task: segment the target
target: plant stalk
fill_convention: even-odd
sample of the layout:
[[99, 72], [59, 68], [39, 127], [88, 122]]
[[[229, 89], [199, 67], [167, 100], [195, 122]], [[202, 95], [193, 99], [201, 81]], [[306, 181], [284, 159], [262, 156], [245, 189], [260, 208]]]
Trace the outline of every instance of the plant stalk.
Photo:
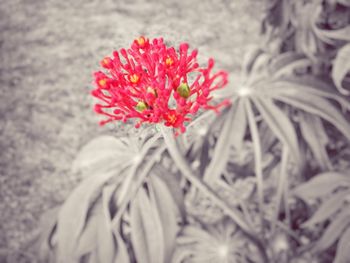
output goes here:
[[258, 234], [249, 227], [239, 213], [239, 211], [229, 205], [223, 200], [204, 182], [199, 178], [193, 174], [192, 170], [188, 163], [180, 152], [177, 146], [177, 143], [174, 137], [174, 133], [172, 129], [162, 126], [161, 129], [167, 149], [172, 158], [184, 177], [195, 187], [200, 191], [208, 196], [213, 202], [216, 205], [223, 210], [225, 214], [229, 216], [241, 229], [246, 235], [258, 248], [262, 257], [264, 263], [268, 263], [268, 259], [265, 247], [261, 241], [257, 238]]

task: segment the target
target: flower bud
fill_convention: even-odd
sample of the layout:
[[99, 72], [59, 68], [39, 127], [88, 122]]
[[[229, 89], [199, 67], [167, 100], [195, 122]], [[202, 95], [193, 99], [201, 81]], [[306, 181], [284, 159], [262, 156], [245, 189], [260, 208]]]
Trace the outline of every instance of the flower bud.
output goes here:
[[141, 112], [147, 109], [148, 107], [148, 106], [145, 102], [141, 101], [139, 101], [136, 106], [136, 109], [140, 112]]
[[176, 90], [178, 94], [182, 97], [186, 99], [190, 96], [190, 87], [187, 85], [189, 84], [183, 83], [176, 89], [178, 90]]
[[147, 93], [152, 94], [156, 97], [157, 97], [157, 92], [154, 88], [150, 87], [147, 87]]

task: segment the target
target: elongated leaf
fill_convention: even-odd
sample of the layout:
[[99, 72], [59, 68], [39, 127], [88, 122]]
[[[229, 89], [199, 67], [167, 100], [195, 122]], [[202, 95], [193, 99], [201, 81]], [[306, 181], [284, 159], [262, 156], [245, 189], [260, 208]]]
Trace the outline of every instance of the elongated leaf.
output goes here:
[[338, 211], [344, 206], [344, 200], [346, 196], [350, 194], [350, 193], [349, 189], [348, 191], [341, 190], [333, 194], [330, 198], [325, 200], [316, 212], [309, 220], [304, 223], [303, 222], [303, 227], [310, 227], [316, 224], [321, 223], [328, 219]]
[[55, 231], [56, 233], [57, 220], [57, 216], [60, 208], [59, 206], [48, 210], [48, 211], [44, 212], [40, 219], [39, 227], [40, 229], [40, 235], [39, 239], [37, 243], [38, 247], [38, 256], [41, 261], [39, 262], [47, 262], [51, 263], [55, 255], [55, 247], [56, 245], [54, 241]]
[[294, 61], [292, 61], [287, 65], [283, 66], [285, 67], [277, 68], [273, 71], [272, 70], [273, 76], [273, 78], [279, 78], [281, 77], [293, 75], [298, 70], [305, 69], [313, 64], [312, 63], [308, 58], [304, 58], [302, 59], [298, 59]]
[[259, 133], [261, 136], [261, 140], [262, 150], [263, 154], [267, 153], [271, 148], [273, 146], [277, 139], [276, 135], [271, 130], [266, 122], [262, 122], [259, 126]]
[[100, 195], [104, 184], [112, 177], [119, 173], [116, 171], [110, 171], [108, 172], [102, 173], [95, 176], [91, 176], [85, 179], [71, 194], [63, 205], [58, 216], [57, 234], [58, 250], [58, 257], [61, 262], [69, 262], [70, 258], [75, 254], [77, 243], [82, 231], [85, 228], [88, 214], [89, 211]]
[[262, 152], [259, 134], [258, 129], [250, 100], [247, 98], [243, 98], [244, 104], [248, 119], [248, 124], [250, 131], [254, 148], [254, 167], [255, 173], [257, 180], [257, 187], [259, 202], [259, 207], [261, 213], [264, 209], [264, 186], [263, 177], [262, 156]]
[[151, 263], [162, 263], [164, 258], [164, 249], [163, 230], [161, 226], [161, 220], [157, 210], [152, 203], [144, 188], [141, 188], [138, 193], [135, 199], [131, 204], [130, 220], [131, 230], [131, 240], [135, 255], [138, 262]]
[[345, 77], [350, 71], [350, 44], [347, 44], [338, 51], [337, 55], [333, 64], [332, 73], [332, 77], [335, 84], [339, 92], [340, 92], [345, 95], [349, 95], [350, 93], [350, 87], [344, 88], [346, 87], [343, 87], [342, 83]]
[[292, 192], [297, 196], [305, 200], [312, 198], [319, 198], [331, 193], [341, 186], [345, 186], [350, 187], [350, 176], [335, 172], [325, 172], [317, 175], [307, 182], [296, 187]]
[[266, 85], [266, 92], [269, 92], [269, 94], [284, 94], [293, 96], [293, 95], [306, 92], [316, 96], [333, 100], [340, 104], [340, 105], [344, 111], [350, 109], [350, 101], [341, 94], [335, 91], [335, 87], [330, 79], [320, 79], [313, 76], [299, 76], [295, 77], [291, 76], [285, 77], [281, 79], [270, 82]]
[[131, 151], [127, 144], [122, 140], [116, 138], [112, 136], [102, 136], [96, 138], [91, 141], [81, 149], [73, 163], [72, 168], [73, 172], [90, 169], [101, 171], [109, 169], [113, 169], [126, 162], [130, 161], [135, 153], [134, 151]]
[[211, 111], [207, 111], [191, 122], [186, 129], [186, 131], [181, 137], [183, 140], [186, 147], [188, 148], [197, 140], [205, 135], [208, 131], [210, 127], [209, 127], [214, 120], [216, 116], [215, 112]]
[[191, 257], [193, 253], [193, 251], [192, 251], [185, 246], [186, 247], [177, 247], [176, 251], [175, 252], [171, 261], [171, 263], [181, 263], [185, 262], [186, 259]]
[[338, 245], [337, 244], [337, 249], [336, 256], [334, 260], [334, 263], [346, 263], [350, 262], [350, 228], [349, 226], [340, 239]]
[[119, 234], [116, 235], [117, 253], [115, 263], [123, 262], [127, 263], [131, 262], [130, 259], [127, 248], [123, 240]]
[[151, 200], [157, 208], [160, 216], [161, 226], [163, 230], [164, 250], [164, 262], [170, 262], [172, 255], [174, 251], [176, 242], [176, 238], [179, 228], [177, 221], [179, 217], [179, 211], [177, 206], [172, 196], [170, 191], [165, 183], [160, 179], [162, 178], [155, 175], [150, 177], [150, 184], [154, 193], [154, 200]]
[[[283, 147], [281, 161], [280, 170], [280, 174], [278, 180], [278, 184], [276, 198], [276, 207], [275, 216], [273, 219], [273, 223], [274, 227], [276, 227], [278, 220], [278, 218], [280, 211], [282, 201], [285, 197], [286, 194], [285, 189], [288, 189], [288, 151], [287, 147]], [[289, 207], [285, 207], [286, 210]]]
[[245, 110], [243, 102], [239, 100], [239, 101], [232, 106], [232, 107], [236, 107], [233, 118], [232, 123], [233, 128], [231, 131], [231, 135], [229, 140], [231, 145], [238, 151], [242, 149], [247, 128], [247, 119]]
[[236, 109], [233, 105], [228, 113], [227, 117], [227, 121], [225, 122], [221, 132], [218, 138], [211, 161], [206, 170], [203, 179], [205, 181], [212, 182], [216, 180], [220, 177], [222, 172], [225, 168], [228, 160], [230, 147], [229, 140], [233, 128], [232, 126], [233, 122], [233, 118]]
[[97, 255], [99, 262], [114, 263], [115, 259], [116, 251], [117, 249], [111, 226], [111, 216], [112, 210], [111, 212], [113, 197], [116, 191], [117, 185], [108, 185], [103, 189], [102, 198], [102, 202], [103, 216], [98, 218], [98, 225], [96, 241], [97, 243]]
[[325, 148], [328, 142], [328, 137], [326, 133], [322, 123], [319, 117], [304, 113], [300, 112], [299, 114], [301, 118], [300, 125], [300, 129], [304, 139], [310, 148], [315, 158], [318, 162], [320, 166], [323, 170], [332, 170], [332, 165]]
[[182, 218], [185, 218], [186, 214], [184, 201], [184, 194], [182, 189], [180, 185], [180, 178], [175, 176], [174, 174], [169, 173], [169, 171], [165, 168], [164, 167], [160, 165], [153, 169], [153, 172], [161, 178], [163, 183], [167, 185], [166, 186], [172, 197], [177, 207], [177, 211], [179, 211]]
[[187, 225], [182, 229], [181, 233], [178, 238], [178, 244], [181, 245], [187, 245], [192, 243], [203, 242], [212, 243], [213, 239], [213, 236], [212, 236], [206, 231], [198, 227], [191, 225]]
[[274, 95], [275, 99], [283, 102], [310, 113], [316, 115], [329, 122], [339, 130], [350, 141], [350, 125], [346, 119], [343, 116], [330, 102], [325, 99], [318, 97], [312, 95], [308, 93], [301, 93], [292, 95], [294, 96], [286, 95]]
[[271, 58], [270, 54], [264, 53], [262, 53], [258, 56], [257, 56], [251, 69], [249, 76], [247, 80], [247, 84], [250, 85], [256, 82], [265, 78], [268, 74], [267, 66], [271, 60]]
[[242, 67], [243, 75], [244, 73], [247, 77], [250, 74], [253, 68], [254, 63], [255, 63], [257, 58], [261, 55], [262, 55], [263, 51], [260, 47], [256, 46], [252, 47], [245, 53], [243, 60]]
[[269, 68], [270, 72], [275, 76], [280, 74], [277, 72], [284, 71], [290, 72], [290, 70], [286, 70], [287, 68], [291, 68], [290, 65], [294, 62], [299, 61], [305, 59], [305, 54], [289, 51], [278, 55], [279, 56], [274, 57], [270, 64], [269, 63]]
[[156, 162], [160, 160], [160, 155], [164, 152], [165, 148], [167, 147], [163, 144], [152, 153], [146, 163], [141, 172], [136, 176], [136, 173], [138, 165], [137, 163], [131, 168], [129, 173], [136, 180], [129, 184], [128, 191], [122, 201], [120, 201], [121, 197], [120, 198], [121, 193], [119, 192], [115, 197], [116, 203], [118, 207], [118, 211], [114, 216], [112, 220], [112, 227], [114, 231], [118, 231], [121, 219], [123, 215], [127, 209], [129, 204], [132, 200], [137, 195], [138, 191], [142, 186], [144, 184], [149, 173], [154, 166]]
[[315, 251], [322, 251], [329, 248], [332, 245], [340, 238], [345, 229], [349, 226], [350, 222], [350, 210], [348, 209], [344, 209], [344, 210], [340, 212], [327, 228], [321, 237], [316, 244], [314, 248]]
[[321, 37], [325, 37], [331, 39], [347, 41], [350, 41], [350, 27], [349, 25], [340, 29], [334, 30], [319, 30], [319, 32], [317, 32], [323, 36]]
[[350, 0], [339, 0], [336, 2], [340, 3], [345, 6], [350, 7]]
[[77, 260], [86, 255], [92, 253], [92, 251], [96, 250], [97, 244], [96, 239], [98, 230], [99, 218], [103, 218], [102, 202], [100, 198], [94, 205], [91, 209], [88, 216], [86, 220], [86, 225], [83, 230], [78, 239], [76, 244], [74, 253], [70, 257], [70, 261]]
[[253, 100], [255, 104], [262, 116], [264, 120], [279, 139], [282, 143], [288, 147], [291, 154], [295, 161], [298, 162], [299, 160], [299, 153], [298, 140], [295, 132], [295, 128], [285, 113], [274, 104], [271, 99], [267, 97], [268, 98], [257, 98]]

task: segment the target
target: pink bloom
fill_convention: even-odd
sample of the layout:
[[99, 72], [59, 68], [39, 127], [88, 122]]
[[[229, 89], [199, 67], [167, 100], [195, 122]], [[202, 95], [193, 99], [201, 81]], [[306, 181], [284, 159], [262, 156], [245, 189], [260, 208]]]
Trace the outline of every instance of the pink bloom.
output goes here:
[[150, 40], [142, 36], [133, 42], [129, 49], [121, 49], [113, 52], [113, 57], [106, 57], [100, 62], [105, 71], [99, 71], [94, 73], [96, 88], [92, 91], [92, 95], [98, 98], [101, 102], [95, 105], [95, 111], [108, 117], [101, 124], [116, 120], [126, 121], [130, 119], [137, 119], [136, 127], [140, 127], [142, 123], [163, 123], [167, 126], [173, 127], [181, 132], [185, 132], [185, 123], [191, 121], [193, 115], [197, 113], [200, 108], [218, 111], [222, 107], [229, 104], [228, 99], [216, 105], [209, 104], [212, 99], [211, 92], [224, 87], [227, 83], [228, 74], [222, 70], [213, 75], [214, 59], [209, 59], [207, 67], [200, 67], [197, 62], [197, 50], [188, 53], [189, 45], [182, 42], [177, 53], [174, 47], [168, 48], [164, 43], [162, 38]]

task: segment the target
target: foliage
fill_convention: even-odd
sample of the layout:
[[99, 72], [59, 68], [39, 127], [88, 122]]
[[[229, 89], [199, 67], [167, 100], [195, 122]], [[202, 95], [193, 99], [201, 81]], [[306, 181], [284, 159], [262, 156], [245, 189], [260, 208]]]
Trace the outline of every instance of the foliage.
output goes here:
[[274, 0], [267, 3], [266, 16], [262, 23], [264, 45], [254, 48], [247, 53], [242, 66], [242, 82], [233, 84], [231, 92], [216, 92], [214, 99], [230, 99], [233, 104], [218, 115], [209, 111], [203, 112], [186, 127], [186, 132], [174, 138], [172, 131], [161, 126], [159, 133], [154, 127], [144, 128], [126, 138], [100, 137], [84, 147], [73, 165], [73, 172], [86, 173], [86, 178], [74, 191], [59, 211], [56, 222], [48, 224], [42, 251], [43, 257], [54, 262], [309, 262], [326, 258], [338, 263], [349, 261], [350, 226], [349, 203], [350, 187], [349, 166], [349, 152], [350, 128], [348, 112], [350, 108], [349, 95], [349, 23], [350, 5], [348, 1], [326, 1], [314, 0], [298, 1]]

